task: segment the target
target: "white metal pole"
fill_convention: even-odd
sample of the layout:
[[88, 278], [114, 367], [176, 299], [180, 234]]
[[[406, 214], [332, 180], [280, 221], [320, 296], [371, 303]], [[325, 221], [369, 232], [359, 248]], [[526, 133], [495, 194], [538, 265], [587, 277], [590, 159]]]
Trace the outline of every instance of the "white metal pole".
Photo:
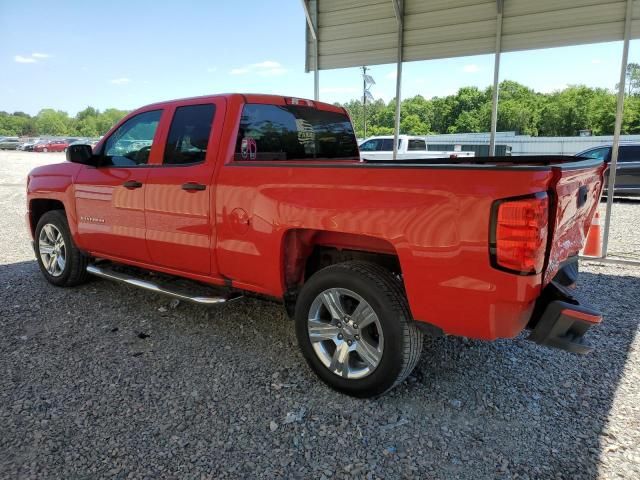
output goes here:
[[314, 100], [319, 102], [319, 52], [318, 25], [318, 0], [313, 3], [315, 4], [314, 11], [314, 61], [315, 65], [314, 76]]
[[629, 41], [630, 37], [632, 14], [633, 0], [627, 0], [625, 19], [623, 51], [618, 88], [617, 106], [611, 157], [607, 190], [607, 200], [604, 227], [603, 239], [602, 258], [607, 258], [611, 215], [616, 177], [619, 144], [619, 140], [623, 117], [625, 90], [626, 70], [628, 62]]
[[499, 94], [499, 76], [501, 53], [501, 42], [503, 10], [503, 0], [497, 0], [496, 34], [495, 42], [494, 65], [494, 71], [492, 97], [491, 126], [489, 145], [489, 156], [495, 156], [495, 141], [497, 129], [498, 104]]
[[317, 0], [314, 3], [314, 11], [315, 23], [309, 11], [309, 6], [307, 0], [301, 0], [306, 18], [309, 31], [313, 39], [314, 51], [314, 100], [319, 101], [319, 53], [317, 29], [317, 21], [318, 17]]
[[394, 130], [393, 153], [393, 160], [395, 161], [397, 157], [398, 145], [398, 139], [400, 128], [401, 102], [401, 89], [402, 73], [403, 51], [403, 32], [404, 24], [403, 20], [404, 10], [404, 0], [392, 0], [396, 17], [398, 34], [397, 55], [396, 95], [395, 126]]
[[367, 88], [366, 75], [367, 67], [362, 65], [363, 79], [363, 124], [364, 138], [367, 139], [367, 125], [366, 108], [367, 92]]

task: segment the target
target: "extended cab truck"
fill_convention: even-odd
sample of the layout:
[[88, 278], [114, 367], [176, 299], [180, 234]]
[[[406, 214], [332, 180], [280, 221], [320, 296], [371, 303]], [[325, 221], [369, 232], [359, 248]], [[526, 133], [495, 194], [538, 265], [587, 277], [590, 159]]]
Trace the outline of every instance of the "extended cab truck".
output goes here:
[[[475, 153], [467, 151], [437, 151], [429, 150], [425, 139], [421, 137], [405, 135], [399, 135], [396, 156], [396, 160], [402, 160], [409, 159], [413, 160], [422, 159], [463, 158], [475, 157]], [[393, 136], [377, 136], [368, 138], [360, 144], [360, 156], [363, 161], [386, 161], [393, 160]]]
[[313, 370], [331, 387], [356, 396], [380, 395], [404, 379], [416, 365], [421, 351], [423, 333], [460, 335], [487, 340], [513, 337], [529, 327], [532, 341], [576, 352], [588, 352], [583, 333], [601, 320], [600, 313], [578, 303], [567, 288], [576, 281], [572, 272], [601, 193], [604, 168], [603, 161], [570, 157], [531, 157], [514, 164], [503, 158], [442, 159], [438, 161], [361, 162], [352, 126], [344, 109], [319, 102], [274, 96], [229, 94], [159, 103], [131, 112], [92, 149], [85, 145], [70, 146], [65, 163], [36, 168], [28, 176], [28, 219], [40, 268], [48, 281], [61, 287], [81, 284], [92, 274], [204, 304], [220, 303], [248, 293], [282, 301], [294, 319], [300, 349]]

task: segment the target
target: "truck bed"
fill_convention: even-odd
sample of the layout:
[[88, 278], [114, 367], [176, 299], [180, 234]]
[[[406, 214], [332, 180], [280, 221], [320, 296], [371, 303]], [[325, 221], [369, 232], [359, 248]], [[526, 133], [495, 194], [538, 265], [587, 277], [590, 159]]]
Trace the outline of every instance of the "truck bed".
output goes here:
[[[527, 157], [477, 157], [473, 158], [384, 162], [338, 161], [318, 159], [302, 161], [231, 161], [220, 170], [216, 194], [217, 216], [232, 223], [227, 205], [243, 209], [252, 219], [252, 229], [238, 234], [232, 227], [218, 229], [218, 268], [236, 285], [276, 297], [283, 296], [286, 287], [277, 267], [283, 257], [269, 254], [280, 245], [289, 245], [282, 252], [304, 250], [307, 245], [287, 238], [293, 231], [300, 239], [309, 232], [323, 231], [313, 243], [344, 250], [362, 248], [361, 239], [370, 238], [367, 248], [398, 256], [413, 317], [437, 326], [447, 333], [490, 339], [516, 336], [528, 322], [536, 299], [544, 286], [552, 280], [563, 262], [581, 250], [602, 189], [603, 164], [597, 160], [562, 156], [531, 156]], [[490, 263], [490, 237], [493, 206], [502, 199], [526, 197], [547, 192], [549, 200], [548, 247], [544, 270], [535, 275], [520, 275], [493, 268]], [[235, 279], [248, 281], [249, 285], [236, 284]]]

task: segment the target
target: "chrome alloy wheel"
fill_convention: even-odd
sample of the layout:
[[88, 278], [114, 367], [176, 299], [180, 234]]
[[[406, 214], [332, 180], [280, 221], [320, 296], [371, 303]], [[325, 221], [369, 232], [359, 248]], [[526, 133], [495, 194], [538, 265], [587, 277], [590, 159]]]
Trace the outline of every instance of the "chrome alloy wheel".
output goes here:
[[310, 308], [308, 318], [308, 334], [313, 348], [320, 361], [334, 374], [347, 379], [358, 379], [366, 377], [374, 371], [381, 361], [384, 347], [384, 338], [379, 318], [368, 302], [351, 290], [340, 288], [331, 288], [320, 293], [314, 300]]
[[61, 276], [65, 268], [66, 260], [66, 247], [62, 234], [56, 226], [52, 224], [45, 224], [40, 231], [38, 242], [38, 249], [42, 263], [47, 272], [54, 277]]

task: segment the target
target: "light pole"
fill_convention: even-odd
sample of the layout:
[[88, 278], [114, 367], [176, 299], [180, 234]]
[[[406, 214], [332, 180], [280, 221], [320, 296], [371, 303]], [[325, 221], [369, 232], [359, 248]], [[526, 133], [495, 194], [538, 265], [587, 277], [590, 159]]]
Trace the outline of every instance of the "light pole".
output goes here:
[[366, 104], [367, 100], [372, 101], [373, 97], [369, 89], [373, 85], [375, 85], [375, 81], [371, 76], [366, 73], [368, 69], [366, 66], [362, 66], [363, 88], [363, 120], [364, 138], [368, 137], [367, 136], [366, 131], [367, 131], [366, 122]]

